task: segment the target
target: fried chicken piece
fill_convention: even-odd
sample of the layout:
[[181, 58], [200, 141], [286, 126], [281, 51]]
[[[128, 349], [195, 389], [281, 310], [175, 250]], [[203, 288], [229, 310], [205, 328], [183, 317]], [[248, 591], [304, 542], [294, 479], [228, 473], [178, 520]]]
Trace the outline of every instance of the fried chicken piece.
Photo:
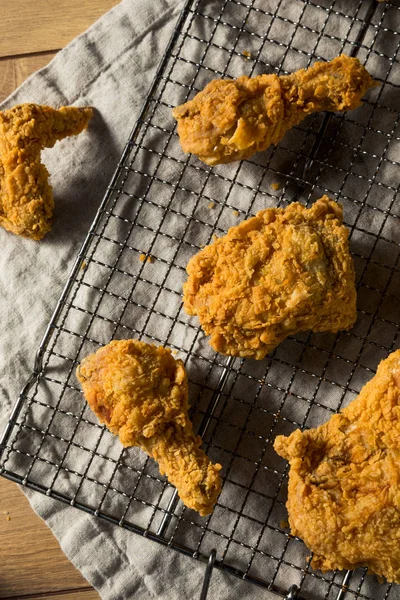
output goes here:
[[186, 506], [197, 511], [203, 516], [211, 512], [221, 490], [220, 465], [212, 463], [200, 447], [201, 438], [194, 435], [191, 422], [188, 417], [188, 386], [186, 372], [182, 361], [173, 358], [169, 349], [134, 340], [124, 340], [111, 342], [83, 360], [77, 371], [77, 376], [82, 386], [86, 400], [101, 422], [105, 424], [111, 432], [118, 436], [124, 446], [139, 446], [158, 462], [161, 474], [166, 474], [169, 480], [177, 489], [180, 497]]
[[400, 582], [400, 349], [380, 363], [376, 375], [364, 386], [359, 395], [342, 412], [331, 417], [328, 422], [314, 429], [304, 431], [296, 430], [288, 437], [278, 435], [273, 446], [278, 454], [290, 462], [289, 486], [287, 507], [292, 534], [301, 537], [314, 554], [312, 564], [314, 568], [323, 570], [350, 569], [362, 566], [390, 581]]
[[55, 142], [69, 136], [78, 134], [85, 129], [93, 113], [91, 107], [79, 108], [69, 106], [58, 109], [34, 104], [22, 104], [0, 113], [0, 225], [13, 233], [39, 241], [51, 229], [54, 204], [52, 190], [48, 182], [49, 173], [40, 160], [40, 153], [43, 148], [54, 146]]
[[199, 159], [210, 165], [231, 162], [247, 158], [258, 152], [278, 143], [289, 129], [298, 124], [309, 114], [320, 111], [345, 111], [357, 108], [361, 103], [361, 99], [368, 89], [377, 85], [358, 59], [342, 55], [327, 63], [319, 62], [307, 70], [303, 69], [287, 76], [278, 76], [274, 74], [257, 76], [253, 78], [242, 76], [235, 80], [213, 80], [191, 100], [173, 109], [173, 115], [178, 122], [178, 132], [183, 151], [197, 155]]
[[210, 344], [216, 351], [229, 355], [261, 359], [288, 336], [306, 330], [335, 332], [350, 328], [356, 319], [356, 298], [354, 269], [348, 246], [348, 231], [342, 224], [342, 207], [324, 195], [309, 209], [296, 202], [283, 209], [264, 209], [255, 216], [230, 229], [226, 235], [207, 246], [190, 260], [187, 267], [189, 277], [184, 285], [184, 309], [190, 315], [197, 315], [206, 334], [211, 336]]

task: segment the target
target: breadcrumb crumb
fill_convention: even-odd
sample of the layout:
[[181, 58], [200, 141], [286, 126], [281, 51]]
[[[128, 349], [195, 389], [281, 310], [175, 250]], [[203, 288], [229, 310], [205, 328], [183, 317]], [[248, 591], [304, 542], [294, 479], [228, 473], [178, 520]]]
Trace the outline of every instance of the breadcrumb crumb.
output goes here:
[[239, 216], [239, 212], [237, 210], [233, 210], [232, 212], [235, 216]]
[[285, 529], [289, 528], [289, 522], [286, 520], [284, 519], [280, 521], [280, 527], [283, 529]]
[[210, 209], [214, 209], [215, 207], [215, 203], [211, 202], [208, 204], [208, 208]]
[[274, 183], [271, 183], [270, 187], [274, 190], [276, 191], [280, 189], [280, 184], [276, 182], [272, 182]]
[[156, 260], [151, 255], [147, 256], [145, 255], [147, 254], [142, 253], [141, 255], [140, 253], [139, 260], [142, 262], [152, 263]]
[[242, 51], [242, 55], [249, 59], [252, 57], [251, 52], [247, 50], [243, 50], [245, 51]]

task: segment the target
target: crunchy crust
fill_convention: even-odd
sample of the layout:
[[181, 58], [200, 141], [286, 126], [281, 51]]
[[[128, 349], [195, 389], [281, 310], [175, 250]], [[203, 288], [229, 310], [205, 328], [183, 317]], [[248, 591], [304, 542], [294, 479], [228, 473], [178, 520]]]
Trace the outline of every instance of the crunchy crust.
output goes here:
[[235, 161], [248, 158], [256, 152], [263, 151], [272, 144], [276, 145], [290, 128], [299, 123], [309, 114], [320, 111], [347, 111], [358, 107], [365, 92], [376, 84], [358, 59], [342, 55], [327, 63], [318, 62], [308, 69], [302, 69], [288, 76], [262, 75], [252, 78], [242, 76], [235, 80], [213, 80], [191, 100], [173, 109], [173, 114], [178, 122], [178, 132], [183, 151], [195, 154], [204, 162], [210, 165]]
[[40, 160], [40, 153], [43, 148], [53, 146], [56, 141], [68, 136], [79, 134], [87, 125], [93, 114], [92, 108], [63, 107], [59, 109], [33, 104], [22, 104], [0, 113], [0, 225], [13, 233], [39, 241], [51, 229], [54, 206], [54, 201], [51, 187], [48, 182], [49, 173]]
[[365, 385], [357, 398], [322, 426], [302, 432], [296, 429], [289, 437], [277, 436], [274, 446], [276, 451], [290, 463], [289, 489], [287, 506], [292, 534], [302, 538], [309, 548], [314, 552], [313, 567], [324, 571], [336, 569], [353, 569], [359, 566], [366, 566], [373, 572], [391, 581], [400, 582], [400, 460], [400, 349], [379, 364], [376, 376]]
[[109, 430], [118, 436], [123, 446], [139, 446], [159, 463], [160, 472], [167, 475], [170, 482], [175, 485], [182, 500], [186, 505], [204, 515], [211, 512], [221, 489], [220, 469], [222, 465], [212, 463], [200, 448], [201, 438], [194, 435], [191, 422], [188, 417], [188, 386], [186, 372], [182, 361], [173, 359], [170, 350], [134, 340], [123, 340], [111, 342], [83, 360], [77, 371], [77, 376], [81, 384], [86, 400], [101, 422], [106, 424]]
[[226, 235], [210, 244], [191, 259], [187, 265], [188, 278], [184, 286], [184, 309], [190, 315], [197, 315], [206, 334], [211, 336], [210, 345], [223, 354], [261, 359], [289, 335], [305, 330], [334, 332], [351, 327], [356, 320], [356, 297], [353, 262], [348, 249], [348, 232], [342, 223], [342, 207], [325, 196], [308, 209], [298, 203], [293, 203], [285, 209], [268, 209], [261, 211], [255, 216], [230, 229]]

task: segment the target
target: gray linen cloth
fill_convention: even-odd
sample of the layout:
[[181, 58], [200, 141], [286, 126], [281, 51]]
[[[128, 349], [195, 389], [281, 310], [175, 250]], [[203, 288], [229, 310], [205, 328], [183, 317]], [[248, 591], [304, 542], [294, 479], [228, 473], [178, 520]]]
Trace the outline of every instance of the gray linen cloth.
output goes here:
[[[34, 355], [78, 251], [98, 207], [142, 104], [183, 3], [172, 0], [124, 0], [56, 56], [48, 66], [32, 76], [1, 105], [2, 109], [28, 101], [56, 106], [69, 104], [92, 105], [97, 109], [95, 118], [88, 132], [63, 141], [42, 154], [50, 173], [56, 201], [56, 216], [53, 230], [39, 243], [23, 239], [1, 230], [2, 248], [0, 255], [1, 306], [1, 383], [0, 429], [4, 427], [12, 406], [33, 365]], [[173, 598], [192, 599], [199, 597], [205, 566], [196, 561], [120, 528], [108, 524], [32, 491], [26, 490], [31, 505], [53, 531], [66, 555], [105, 599], [132, 599]], [[270, 594], [216, 570], [212, 576], [209, 598], [269, 598]]]

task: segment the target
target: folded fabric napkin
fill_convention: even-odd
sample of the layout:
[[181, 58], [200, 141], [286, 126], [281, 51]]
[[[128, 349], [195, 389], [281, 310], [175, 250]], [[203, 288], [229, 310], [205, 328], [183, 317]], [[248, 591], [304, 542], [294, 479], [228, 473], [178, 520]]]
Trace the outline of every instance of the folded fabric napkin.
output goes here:
[[[75, 138], [70, 138], [43, 152], [44, 161], [50, 172], [56, 203], [56, 216], [53, 230], [39, 243], [18, 237], [1, 230], [2, 250], [0, 254], [1, 310], [1, 344], [0, 363], [3, 376], [0, 382], [0, 429], [4, 427], [13, 404], [33, 365], [34, 355], [78, 251], [90, 225], [136, 119], [183, 4], [174, 0], [124, 0], [56, 56], [48, 66], [32, 76], [0, 106], [1, 110], [26, 101], [52, 105], [90, 105], [96, 108], [96, 114], [87, 132]], [[205, 566], [197, 561], [122, 529], [108, 524], [77, 510], [29, 490], [24, 490], [35, 510], [51, 528], [66, 555], [105, 599], [194, 599], [199, 597]], [[260, 598], [260, 589], [215, 569], [208, 598]], [[276, 598], [267, 592], [262, 592], [262, 598]]]

